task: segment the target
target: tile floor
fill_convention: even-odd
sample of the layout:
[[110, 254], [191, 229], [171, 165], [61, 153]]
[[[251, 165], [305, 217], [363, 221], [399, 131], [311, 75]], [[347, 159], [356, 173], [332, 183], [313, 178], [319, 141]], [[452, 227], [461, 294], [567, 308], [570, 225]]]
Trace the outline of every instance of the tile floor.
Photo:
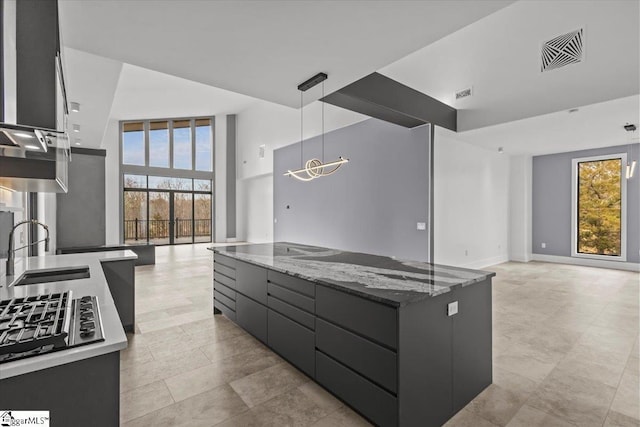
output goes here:
[[[640, 277], [639, 273], [542, 263], [505, 263], [489, 269], [498, 272], [493, 285], [494, 315], [494, 383], [447, 423], [447, 427], [546, 426], [640, 426], [639, 387], [639, 295]], [[157, 248], [157, 265], [136, 268], [136, 298], [137, 334], [129, 336], [129, 348], [121, 353], [121, 425], [126, 426], [365, 426], [367, 422], [253, 338], [222, 316], [212, 317], [212, 254], [200, 245]]]

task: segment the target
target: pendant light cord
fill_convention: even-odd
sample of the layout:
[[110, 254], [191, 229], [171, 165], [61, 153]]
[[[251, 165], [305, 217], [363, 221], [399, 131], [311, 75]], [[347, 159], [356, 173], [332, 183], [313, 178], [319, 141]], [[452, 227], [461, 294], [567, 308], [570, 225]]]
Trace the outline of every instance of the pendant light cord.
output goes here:
[[322, 95], [321, 102], [322, 106], [321, 111], [322, 111], [321, 116], [322, 123], [321, 127], [322, 137], [322, 162], [324, 163], [325, 159], [324, 140], [325, 135], [324, 134], [324, 112], [325, 104], [322, 100], [324, 97], [324, 81], [323, 79], [322, 86]]
[[300, 133], [301, 135], [300, 139], [301, 149], [301, 154], [300, 161], [301, 159], [300, 165], [302, 169], [303, 165], [303, 91], [300, 91], [300, 108], [301, 114], [300, 112], [301, 118], [301, 124], [300, 129], [301, 129]]

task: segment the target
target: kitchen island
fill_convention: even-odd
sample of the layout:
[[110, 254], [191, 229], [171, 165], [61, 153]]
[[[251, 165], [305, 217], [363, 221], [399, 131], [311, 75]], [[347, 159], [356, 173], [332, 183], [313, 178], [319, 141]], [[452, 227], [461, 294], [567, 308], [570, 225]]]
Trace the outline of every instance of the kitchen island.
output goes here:
[[[0, 276], [0, 300], [17, 300], [38, 295], [62, 293], [70, 290], [74, 299], [89, 296], [97, 297], [103, 341], [0, 363], [0, 399], [3, 409], [20, 410], [49, 410], [53, 425], [78, 425], [113, 426], [119, 424], [119, 351], [127, 347], [127, 340], [123, 327], [122, 317], [119, 313], [123, 309], [113, 297], [122, 291], [121, 286], [133, 294], [133, 285], [127, 277], [133, 273], [133, 265], [137, 257], [131, 250], [82, 254], [63, 255], [25, 258], [16, 260], [15, 276]], [[84, 266], [89, 267], [89, 278], [16, 286], [24, 273]]]
[[290, 243], [269, 243], [211, 248], [214, 253], [214, 313], [225, 315], [375, 424], [382, 426], [438, 426], [443, 424], [492, 382], [491, 279], [495, 273], [410, 261], [402, 261], [387, 257]]

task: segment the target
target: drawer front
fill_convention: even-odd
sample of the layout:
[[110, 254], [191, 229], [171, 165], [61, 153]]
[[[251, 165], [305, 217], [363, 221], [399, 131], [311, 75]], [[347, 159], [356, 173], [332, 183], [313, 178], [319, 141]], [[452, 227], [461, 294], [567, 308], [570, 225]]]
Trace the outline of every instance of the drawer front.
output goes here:
[[219, 301], [215, 300], [215, 297], [214, 299], [214, 307], [221, 311], [226, 317], [235, 322], [236, 320], [236, 312], [229, 307], [226, 306]]
[[236, 306], [235, 300], [230, 298], [216, 290], [214, 292], [214, 299], [221, 302], [221, 303], [225, 305], [231, 309], [235, 310]]
[[214, 261], [217, 263], [224, 265], [233, 269], [235, 269], [237, 261], [233, 258], [224, 255], [218, 254], [214, 254]]
[[268, 345], [274, 350], [313, 379], [315, 376], [315, 337], [313, 332], [288, 319], [272, 310], [268, 310]]
[[236, 322], [244, 329], [253, 335], [261, 341], [265, 343], [267, 342], [267, 307], [260, 304], [240, 294], [236, 294]]
[[378, 426], [398, 426], [398, 411], [397, 400], [394, 396], [322, 353], [316, 351], [316, 380], [333, 393], [353, 407]]
[[267, 288], [269, 294], [294, 306], [311, 313], [315, 313], [315, 303], [314, 299], [283, 287], [269, 281]]
[[306, 280], [298, 278], [292, 276], [277, 272], [269, 270], [268, 275], [268, 280], [283, 287], [288, 288], [299, 293], [301, 293], [309, 297], [314, 298], [315, 296], [315, 284]]
[[316, 288], [316, 315], [334, 323], [393, 349], [397, 349], [397, 310], [393, 307], [372, 301], [323, 286], [319, 285]]
[[308, 328], [314, 331], [315, 327], [315, 316], [312, 315], [289, 304], [275, 298], [271, 296], [268, 296], [268, 307], [291, 319]]
[[233, 289], [235, 289], [235, 279], [233, 279], [229, 277], [224, 275], [218, 271], [214, 271], [214, 280], [224, 285]]
[[214, 262], [214, 274], [219, 273], [232, 279], [236, 279], [236, 270], [225, 265], [221, 264], [217, 262]]
[[214, 281], [214, 290], [223, 294], [227, 297], [230, 298], [235, 301], [236, 292], [233, 289], [226, 286], [216, 281]]
[[322, 320], [317, 318], [316, 327], [316, 344], [317, 348], [347, 366], [395, 394], [397, 393], [397, 357], [396, 353], [359, 336]]
[[241, 293], [265, 305], [267, 304], [267, 270], [263, 268], [246, 263], [238, 262], [236, 269], [236, 291]]

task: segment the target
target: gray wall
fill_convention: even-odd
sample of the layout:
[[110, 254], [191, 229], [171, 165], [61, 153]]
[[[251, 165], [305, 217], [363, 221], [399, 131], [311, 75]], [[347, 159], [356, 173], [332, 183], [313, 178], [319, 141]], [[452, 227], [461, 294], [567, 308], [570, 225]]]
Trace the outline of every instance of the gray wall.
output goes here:
[[[276, 241], [289, 241], [424, 261], [428, 259], [428, 231], [417, 231], [416, 222], [427, 222], [429, 178], [428, 126], [409, 129], [375, 119], [365, 121], [325, 134], [325, 161], [336, 160], [340, 155], [351, 160], [333, 175], [308, 182], [303, 182], [282, 175], [289, 169], [300, 168], [300, 142], [274, 151], [274, 236]], [[321, 137], [304, 140], [304, 160], [314, 157], [321, 158]]]
[[57, 234], [56, 239], [58, 248], [105, 245], [105, 214], [106, 210], [105, 197], [105, 151], [72, 148], [72, 160], [69, 164], [69, 193], [57, 193], [56, 212]]
[[[572, 214], [571, 197], [571, 179], [572, 159], [577, 158], [622, 153], [626, 152], [629, 160], [638, 160], [640, 149], [640, 144], [618, 146], [533, 157], [532, 214], [532, 253], [571, 257], [571, 218]], [[634, 178], [627, 181], [627, 262], [640, 262], [640, 169], [638, 164]], [[542, 242], [546, 243], [546, 249], [541, 248]]]

